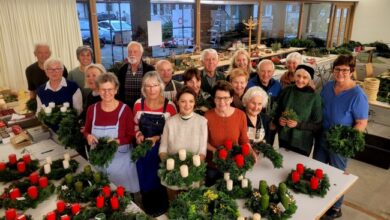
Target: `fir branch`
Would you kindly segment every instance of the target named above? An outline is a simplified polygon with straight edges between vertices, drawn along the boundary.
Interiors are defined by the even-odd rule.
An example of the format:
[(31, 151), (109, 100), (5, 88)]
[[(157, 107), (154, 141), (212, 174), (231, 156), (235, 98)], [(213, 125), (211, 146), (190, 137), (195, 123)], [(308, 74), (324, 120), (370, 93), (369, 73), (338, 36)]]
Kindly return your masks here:
[(270, 145), (264, 142), (258, 142), (260, 143), (256, 143), (251, 147), (255, 150), (263, 153), (264, 157), (268, 158), (272, 163), (275, 168), (282, 168), (283, 166), (283, 156), (278, 152)]
[(326, 140), (328, 148), (335, 153), (336, 153), (348, 158), (353, 157), (359, 152), (363, 151), (365, 147), (365, 141), (363, 133), (349, 126), (335, 125), (326, 133)]
[(316, 196), (324, 197), (327, 193), (330, 187), (329, 179), (327, 175), (328, 174), (323, 174), (323, 178), (319, 180), (318, 188), (315, 190), (311, 189), (310, 182), (311, 178), (315, 176), (315, 171), (312, 169), (304, 167), (304, 172), (301, 176), (299, 182), (295, 183), (292, 180), (292, 174), (294, 170), (291, 171), (287, 177), (285, 181), (286, 185), (295, 192), (307, 194), (311, 197)]
[(90, 163), (94, 165), (103, 167), (107, 167), (112, 160), (118, 148), (118, 143), (115, 141), (110, 141), (109, 138), (99, 138), (96, 147), (90, 151), (89, 155), (89, 159)]
[(144, 141), (135, 147), (132, 152), (131, 157), (131, 159), (134, 163), (138, 158), (142, 157), (145, 157), (147, 153), (153, 146), (153, 142), (150, 140), (144, 140)]
[[(0, 171), (0, 182), (7, 182), (20, 179), (23, 177), (29, 176), (30, 174), (39, 168), (39, 161), (37, 160), (33, 160), (28, 164), (26, 164), (26, 171), (22, 173), (18, 172), (17, 167), (17, 163), (16, 163), (12, 165), (8, 162), (7, 161), (6, 169), (2, 171)], [(21, 157), (18, 161), (18, 162), (22, 162), (23, 160)]]

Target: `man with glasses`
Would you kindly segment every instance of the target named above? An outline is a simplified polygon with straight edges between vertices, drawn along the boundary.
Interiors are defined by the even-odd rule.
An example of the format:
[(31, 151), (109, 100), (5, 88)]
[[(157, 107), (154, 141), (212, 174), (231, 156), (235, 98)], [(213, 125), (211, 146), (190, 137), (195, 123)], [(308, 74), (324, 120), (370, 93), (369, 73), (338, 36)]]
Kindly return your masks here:
[[(45, 43), (37, 43), (34, 47), (34, 54), (37, 59), (37, 61), (26, 68), (25, 72), (28, 84), (28, 89), (30, 92), (30, 98), (35, 98), (36, 96), (36, 91), (38, 87), (47, 82), (48, 79), (44, 70), (44, 63), (51, 55), (51, 51), (49, 45)], [(66, 78), (68, 75), (67, 69), (64, 66), (64, 70), (63, 75)]]

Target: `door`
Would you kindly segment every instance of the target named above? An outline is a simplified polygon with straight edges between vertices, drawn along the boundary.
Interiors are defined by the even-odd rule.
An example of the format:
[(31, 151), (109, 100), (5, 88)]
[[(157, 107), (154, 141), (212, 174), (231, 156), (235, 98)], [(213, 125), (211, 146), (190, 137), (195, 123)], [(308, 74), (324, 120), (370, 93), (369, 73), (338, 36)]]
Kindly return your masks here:
[(328, 47), (335, 47), (339, 46), (344, 43), (348, 42), (350, 35), (352, 25), (352, 10), (354, 5), (352, 4), (348, 4), (336, 3), (335, 5), (334, 3), (331, 19), (330, 32), (330, 36), (328, 36)]

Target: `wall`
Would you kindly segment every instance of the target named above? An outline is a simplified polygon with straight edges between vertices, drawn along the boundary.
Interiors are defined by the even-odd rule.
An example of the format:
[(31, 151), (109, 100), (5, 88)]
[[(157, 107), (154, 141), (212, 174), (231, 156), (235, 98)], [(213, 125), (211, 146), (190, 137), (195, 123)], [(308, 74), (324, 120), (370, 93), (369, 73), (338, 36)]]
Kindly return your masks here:
[(381, 41), (385, 43), (390, 44), (390, 27), (389, 23), (390, 19), (390, 0), (359, 0), (356, 9), (352, 31), (351, 40), (359, 41), (363, 43), (370, 43), (376, 41)]

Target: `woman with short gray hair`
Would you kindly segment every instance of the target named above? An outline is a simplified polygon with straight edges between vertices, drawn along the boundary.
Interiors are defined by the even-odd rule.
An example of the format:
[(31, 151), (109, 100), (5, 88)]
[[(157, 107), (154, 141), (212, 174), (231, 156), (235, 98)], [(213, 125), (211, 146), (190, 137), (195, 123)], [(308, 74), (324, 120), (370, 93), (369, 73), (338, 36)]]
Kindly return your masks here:
[(81, 46), (77, 48), (76, 53), (77, 58), (80, 64), (80, 65), (71, 70), (69, 73), (68, 79), (73, 81), (77, 83), (77, 84), (81, 90), (83, 95), (83, 99), (85, 100), (90, 91), (90, 89), (85, 88), (85, 68), (92, 63), (93, 52), (90, 46)]
[(288, 56), (286, 58), (286, 64), (287, 70), (281, 77), (280, 82), (283, 88), (287, 87), (289, 85), (294, 84), (294, 74), (297, 67), (299, 65), (302, 63), (302, 56), (301, 54), (297, 52), (295, 52), (288, 54)]

